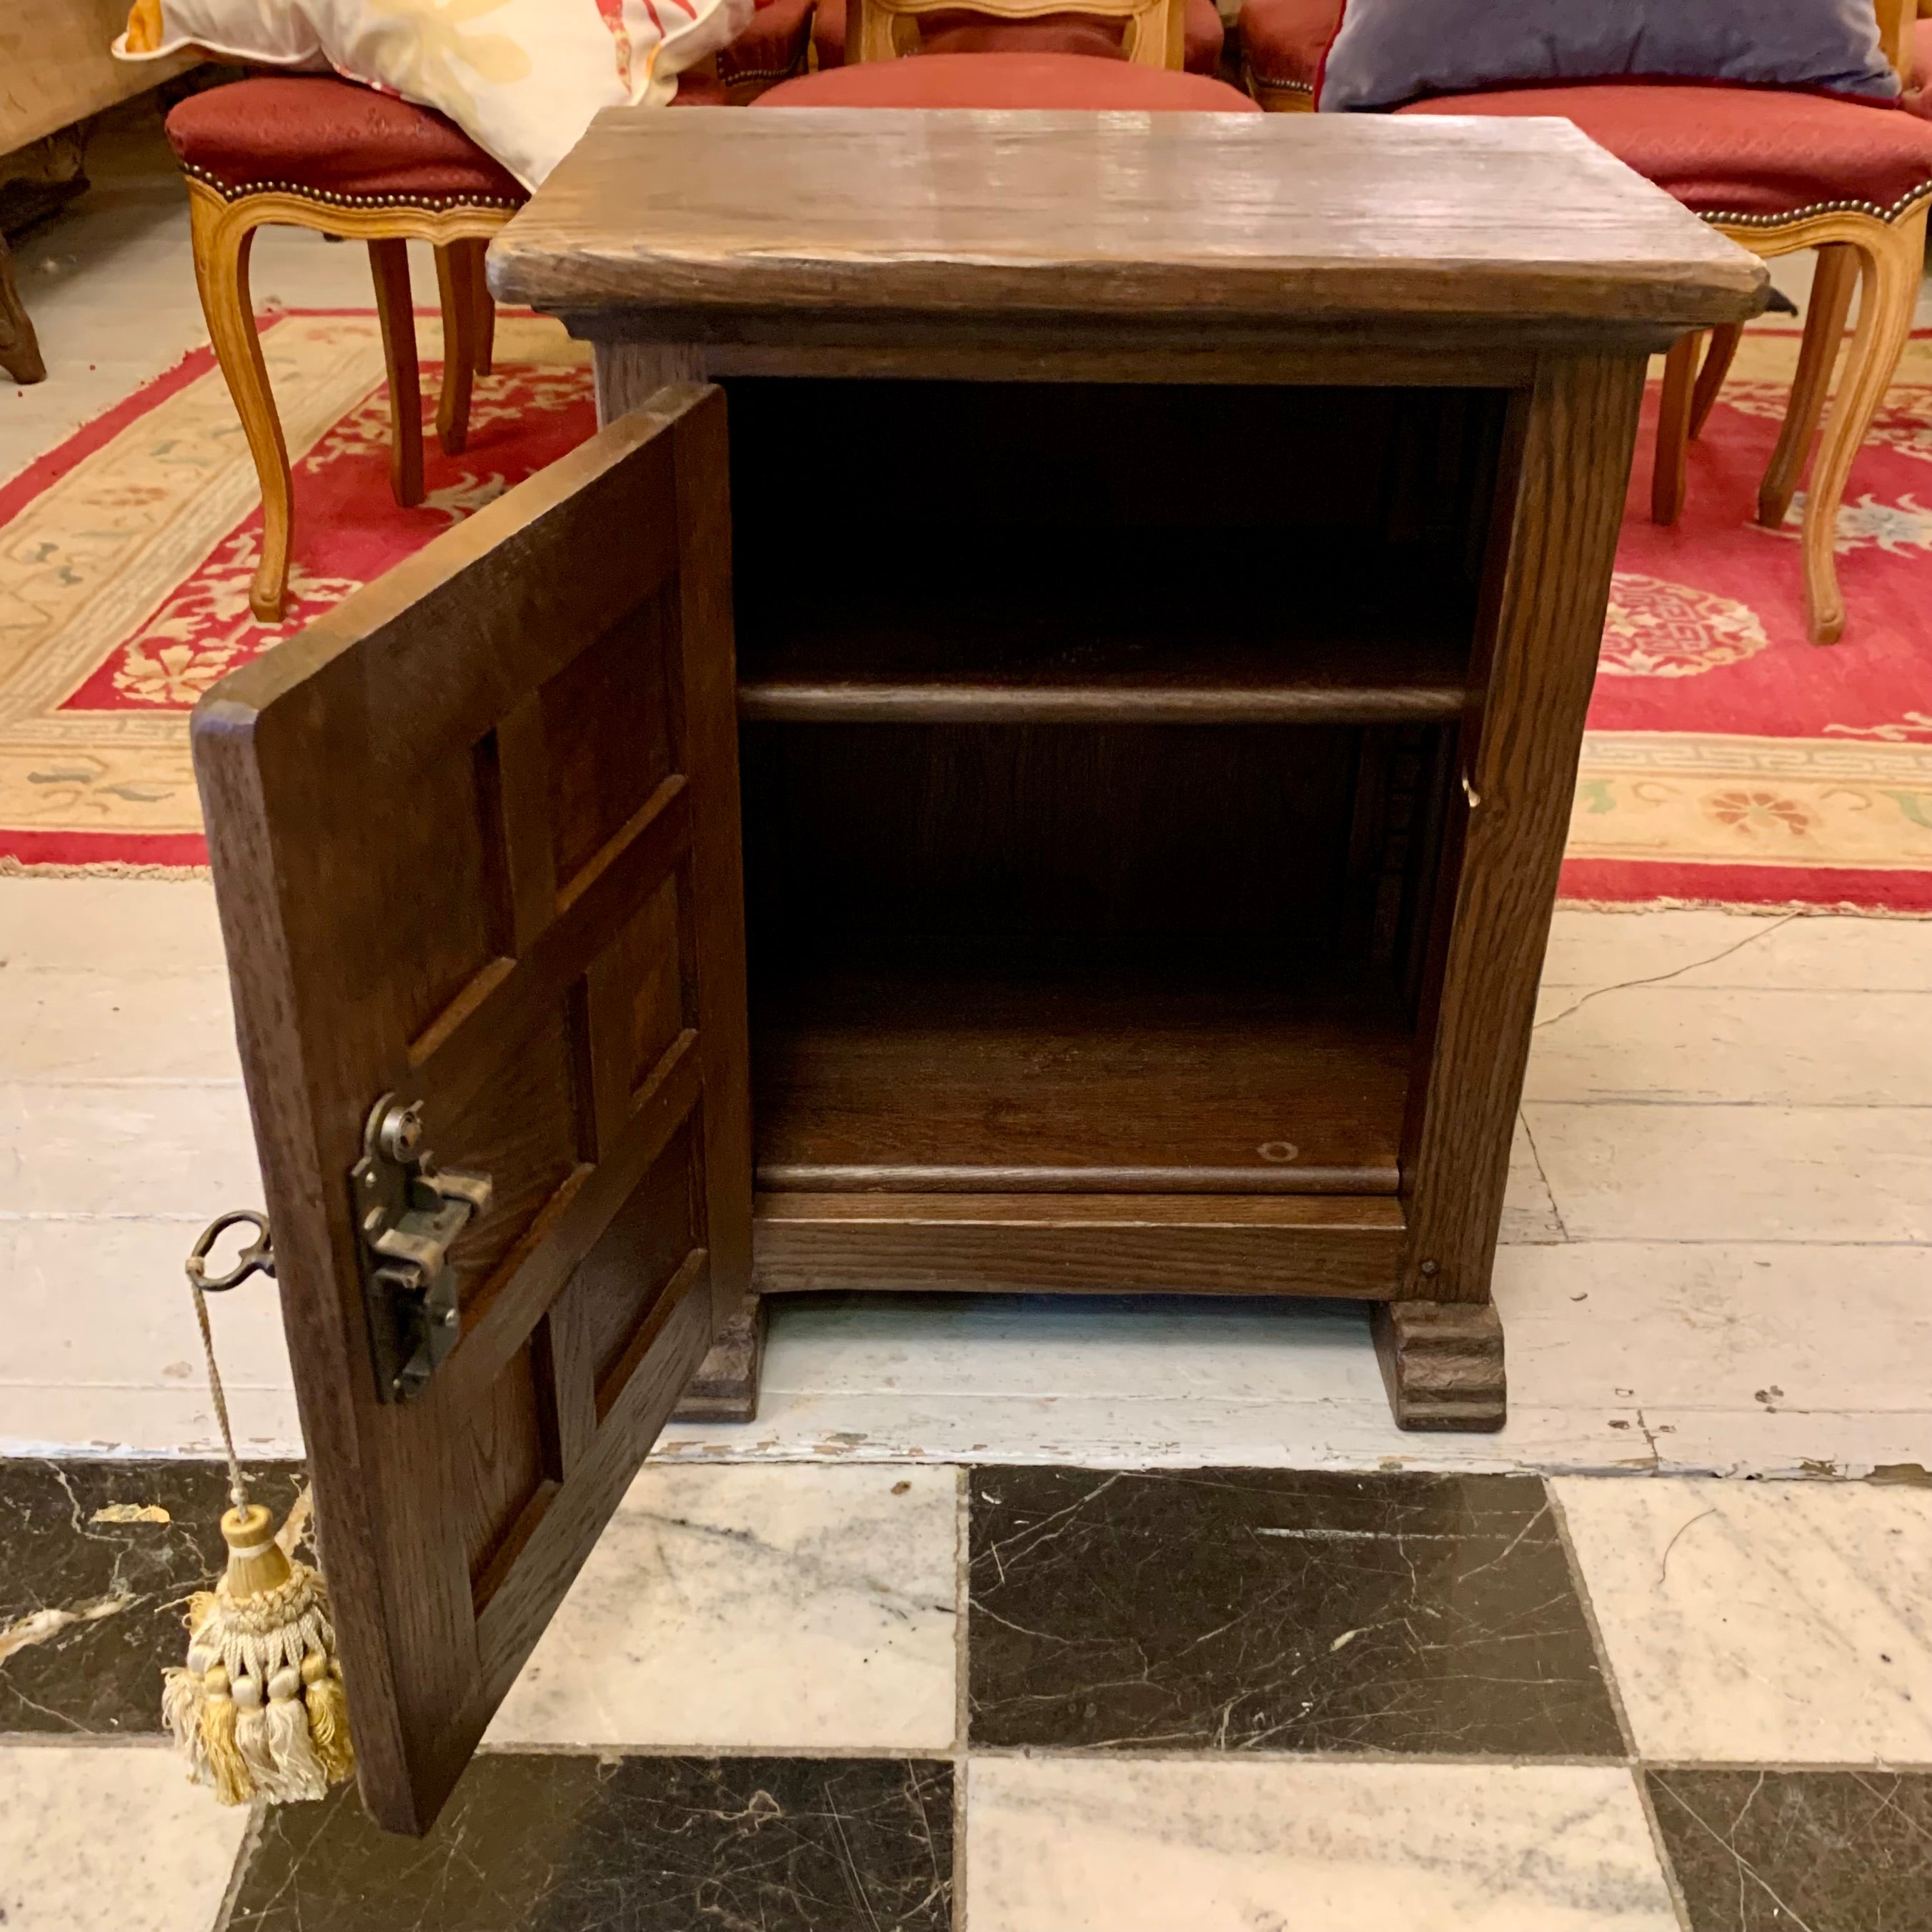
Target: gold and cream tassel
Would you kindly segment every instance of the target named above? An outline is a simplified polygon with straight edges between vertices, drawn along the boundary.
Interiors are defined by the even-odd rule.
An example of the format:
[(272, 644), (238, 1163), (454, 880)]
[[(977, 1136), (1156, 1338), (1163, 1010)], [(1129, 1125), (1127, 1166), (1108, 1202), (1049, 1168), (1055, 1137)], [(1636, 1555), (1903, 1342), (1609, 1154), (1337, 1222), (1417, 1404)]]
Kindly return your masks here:
[(203, 1287), (232, 1286), (249, 1270), (245, 1267), (218, 1284), (206, 1282), (201, 1265), (220, 1222), (199, 1242), (188, 1265), (215, 1408), (227, 1450), (233, 1506), (220, 1520), (229, 1552), (225, 1572), (216, 1588), (190, 1599), (186, 1666), (164, 1672), (162, 1714), (194, 1781), (211, 1786), (223, 1804), (244, 1804), (258, 1796), (273, 1803), (316, 1799), (354, 1772), (354, 1758), (327, 1590), (320, 1572), (290, 1557), (280, 1546), (268, 1510), (248, 1500), (214, 1355)]

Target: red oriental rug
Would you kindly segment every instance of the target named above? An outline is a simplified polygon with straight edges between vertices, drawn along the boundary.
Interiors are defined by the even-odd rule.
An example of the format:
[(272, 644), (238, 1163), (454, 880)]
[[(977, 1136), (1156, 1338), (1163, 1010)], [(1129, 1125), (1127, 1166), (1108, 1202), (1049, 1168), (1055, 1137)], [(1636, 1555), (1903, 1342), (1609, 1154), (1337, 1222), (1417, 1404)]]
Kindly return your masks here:
[[(551, 322), (508, 316), (500, 324), (498, 374), (479, 385), (466, 454), (448, 460), (426, 438), (427, 502), (404, 512), (389, 497), (380, 344), (371, 315), (285, 312), (265, 326), (263, 340), (296, 465), (296, 527), (289, 621), (258, 626), (246, 604), (260, 526), (253, 471), (218, 373), (200, 351), (0, 488), (0, 870), (164, 871), (199, 866), (205, 858), (185, 740), (185, 714), (206, 687), (589, 434), (593, 418), (584, 356)], [(1649, 420), (1640, 448), (1576, 805), (1564, 891), (1577, 902), (1833, 908), (1932, 914), (1932, 338), (1916, 341), (1851, 482), (1838, 546), (1850, 622), (1840, 645), (1816, 649), (1803, 635), (1796, 513), (1786, 531), (1766, 532), (1750, 518), (1797, 352), (1795, 331), (1754, 329), (1691, 463), (1688, 510), (1676, 531), (1648, 524)], [(429, 396), (436, 379), (436, 322), (422, 318)]]
[[(200, 350), (0, 488), (0, 868), (147, 873), (205, 866), (206, 850), (188, 748), (187, 715), (204, 690), (592, 434), (595, 424), (586, 353), (551, 321), (511, 314), (499, 317), (494, 374), (476, 384), (465, 454), (448, 458), (425, 433), (425, 502), (399, 509), (388, 490), (387, 403), (380, 334), (374, 313), (290, 311), (262, 320), (262, 343), (293, 462), (296, 523), (286, 618), (280, 626), (260, 625), (247, 602), (262, 532), (259, 488), (237, 418), (210, 350)], [(440, 322), (430, 313), (418, 316), (428, 416), (440, 380)]]
[(1647, 520), (1657, 385), (1648, 398), (1576, 800), (1562, 889), (1570, 901), (1619, 904), (1667, 902), (1932, 914), (1932, 337), (1915, 338), (1852, 476), (1840, 520), (1836, 551), (1850, 620), (1840, 644), (1816, 648), (1804, 638), (1798, 560), (1798, 501), (1782, 531), (1767, 532), (1753, 520), (1757, 486), (1784, 413), (1799, 337), (1794, 329), (1753, 329), (1690, 463), (1687, 509), (1678, 527), (1662, 530)]

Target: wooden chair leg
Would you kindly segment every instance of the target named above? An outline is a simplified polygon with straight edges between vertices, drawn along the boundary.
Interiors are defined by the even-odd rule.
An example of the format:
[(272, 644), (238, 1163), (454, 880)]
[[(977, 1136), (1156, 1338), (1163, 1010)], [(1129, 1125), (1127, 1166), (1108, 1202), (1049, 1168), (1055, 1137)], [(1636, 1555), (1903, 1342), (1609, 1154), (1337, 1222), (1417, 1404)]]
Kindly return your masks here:
[(420, 380), (406, 242), (398, 238), (371, 239), (368, 245), (388, 376), (391, 413), (391, 480), (394, 500), (404, 508), (421, 503), (424, 493)]
[(1741, 324), (1723, 325), (1712, 331), (1709, 346), (1696, 378), (1688, 428), (1688, 438), (1696, 440), (1702, 433), (1736, 355), (1744, 332)]
[(10, 253), (3, 233), (0, 235), (0, 368), (16, 383), (25, 386), (44, 381), (46, 373), (32, 322), (20, 300), (13, 274)]
[(495, 301), (488, 286), (485, 263), (488, 242), (479, 240), (464, 244), (470, 262), (476, 313), (474, 368), (478, 376), (488, 376), (493, 373), (494, 330), (496, 317)]
[(1678, 521), (1684, 498), (1688, 442), (1701, 334), (1694, 331), (1679, 338), (1668, 352), (1658, 427), (1651, 512), (1654, 522), (1668, 526)]
[(1798, 368), (1779, 438), (1760, 488), (1758, 520), (1768, 529), (1781, 527), (1812, 449), (1843, 338), (1858, 272), (1857, 252), (1847, 244), (1835, 244), (1819, 248)]
[(1893, 378), (1910, 331), (1923, 268), (1927, 209), (1924, 204), (1896, 224), (1873, 224), (1870, 243), (1856, 244), (1862, 257), (1858, 320), (1840, 388), (1826, 422), (1806, 497), (1802, 536), (1808, 631), (1814, 644), (1834, 644), (1843, 634), (1846, 616), (1836, 570), (1834, 546), (1838, 514), (1852, 464)]
[(476, 358), (476, 302), (466, 242), (438, 246), (434, 251), (443, 330), (443, 364), (436, 421), (439, 443), (446, 454), (460, 454), (466, 446)]
[(250, 610), (263, 622), (278, 622), (284, 613), (292, 530), (292, 495), (289, 458), (257, 332), (249, 288), (248, 268), (254, 226), (234, 215), (218, 194), (190, 182), (191, 249), (197, 285), (210, 337), (256, 469), (264, 508), (262, 550), (250, 592)]

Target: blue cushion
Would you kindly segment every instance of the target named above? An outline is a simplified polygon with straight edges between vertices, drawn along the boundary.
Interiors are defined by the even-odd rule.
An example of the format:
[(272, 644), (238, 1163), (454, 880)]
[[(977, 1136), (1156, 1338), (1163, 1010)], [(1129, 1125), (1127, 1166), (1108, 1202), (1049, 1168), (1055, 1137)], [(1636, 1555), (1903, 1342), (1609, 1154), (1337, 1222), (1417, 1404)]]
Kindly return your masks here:
[(1817, 89), (1874, 100), (1897, 99), (1900, 82), (1881, 52), (1874, 0), (1348, 0), (1340, 30), (1329, 49), (1317, 100), (1322, 110), (1384, 109), (1430, 95), (1478, 92), (1500, 86), (1653, 76)]

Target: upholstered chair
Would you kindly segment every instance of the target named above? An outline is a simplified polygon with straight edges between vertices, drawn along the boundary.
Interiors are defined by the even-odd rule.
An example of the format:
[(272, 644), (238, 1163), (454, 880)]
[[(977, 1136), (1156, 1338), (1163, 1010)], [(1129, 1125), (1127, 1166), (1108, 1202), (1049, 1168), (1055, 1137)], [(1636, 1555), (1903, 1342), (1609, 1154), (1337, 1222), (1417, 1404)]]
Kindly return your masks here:
[(280, 620), (285, 598), (292, 520), (290, 461), (257, 333), (248, 273), (254, 232), (268, 223), (304, 227), (368, 243), (390, 387), (392, 487), (399, 504), (415, 505), (423, 496), (421, 394), (406, 244), (412, 238), (434, 246), (444, 322), (445, 364), (436, 426), (445, 450), (463, 448), (473, 376), (490, 368), (494, 311), (482, 275), (486, 242), (526, 197), (518, 182), (442, 116), (386, 94), (329, 77), (281, 76), (250, 79), (190, 97), (168, 115), (166, 134), (188, 178), (194, 268), (209, 334), (254, 460), (264, 501), (262, 552), (250, 590), (251, 609), (263, 622)]
[[(1121, 22), (1086, 12), (1066, 10), (1066, 0), (1060, 0), (1059, 10), (1024, 16), (1007, 15), (998, 8), (955, 3), (924, 18), (919, 23), (920, 46), (924, 53), (1005, 52), (1083, 53), (1118, 58), (1123, 52)], [(1222, 24), (1213, 0), (1185, 0), (1182, 11), (1183, 68), (1189, 72), (1211, 75), (1219, 71), (1225, 40)], [(818, 67), (822, 70), (844, 64), (846, 58), (847, 0), (818, 0), (811, 32)]]
[(1255, 112), (1246, 94), (1208, 74), (1184, 70), (1187, 0), (974, 0), (972, 11), (990, 26), (1058, 20), (1057, 32), (1068, 33), (1084, 18), (1106, 34), (1084, 52), (1050, 41), (1035, 48), (1003, 46), (997, 40), (934, 41), (926, 32), (936, 22), (943, 33), (954, 31), (962, 11), (958, 0), (848, 0), (844, 64), (781, 84), (760, 98), (756, 107), (818, 106), (1004, 108)]
[[(1816, 643), (1836, 642), (1846, 622), (1833, 552), (1838, 514), (1852, 460), (1869, 430), (1909, 336), (1922, 271), (1928, 202), (1932, 204), (1932, 124), (1898, 107), (1792, 90), (1639, 81), (1502, 88), (1412, 102), (1400, 114), (1562, 116), (1751, 251), (1767, 258), (1811, 248), (1820, 255), (1796, 378), (1780, 437), (1760, 489), (1759, 520), (1769, 528), (1782, 525), (1815, 442), (1801, 538), (1808, 632)], [(1683, 338), (1667, 359), (1653, 478), (1652, 516), (1675, 523), (1684, 500), (1686, 448), (1714, 403), (1738, 340), (1736, 328)], [(1264, 106), (1284, 106), (1291, 55), (1312, 88), (1341, 11), (1335, 0), (1244, 0), (1240, 21), (1245, 62)], [(1887, 56), (1910, 86), (1912, 0), (1879, 0), (1880, 36)], [(1857, 326), (1821, 441), (1818, 433), (1855, 286), (1861, 291)]]
[[(256, 465), (264, 504), (262, 553), (251, 586), (250, 608), (262, 622), (279, 620), (285, 604), (293, 514), (289, 456), (258, 338), (248, 276), (253, 234), (265, 224), (297, 226), (368, 243), (389, 381), (392, 488), (399, 504), (413, 506), (424, 496), (421, 388), (407, 257), (409, 241), (428, 242), (434, 250), (444, 327), (445, 362), (435, 424), (440, 446), (453, 454), (464, 447), (473, 380), (490, 368), (494, 310), (483, 278), (487, 242), (526, 197), (520, 184), (444, 116), (383, 93), (327, 76), (278, 76), (248, 79), (191, 96), (168, 116), (167, 134), (188, 178), (195, 272), (209, 333)], [(679, 100), (741, 104), (807, 65), (812, 0), (765, 0), (740, 38), (681, 86)]]

